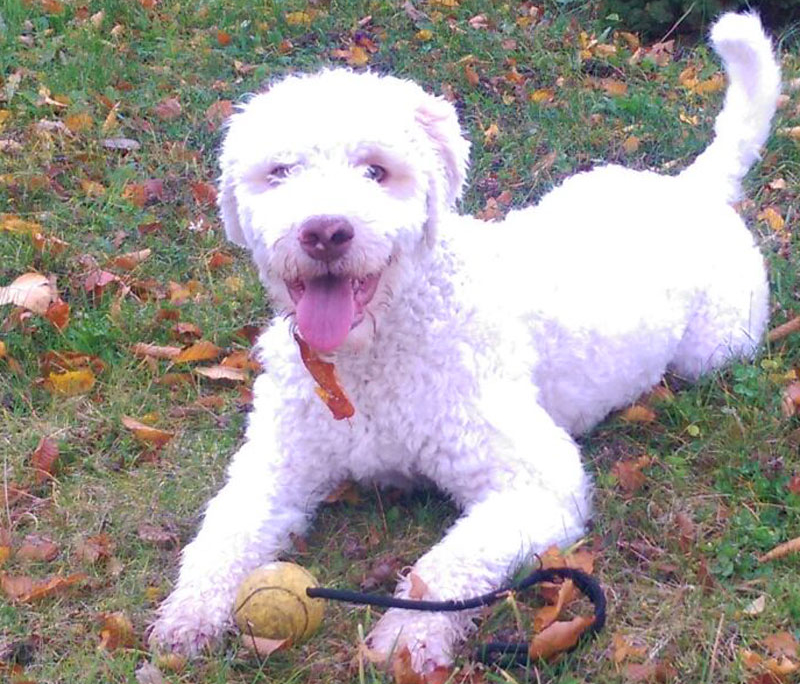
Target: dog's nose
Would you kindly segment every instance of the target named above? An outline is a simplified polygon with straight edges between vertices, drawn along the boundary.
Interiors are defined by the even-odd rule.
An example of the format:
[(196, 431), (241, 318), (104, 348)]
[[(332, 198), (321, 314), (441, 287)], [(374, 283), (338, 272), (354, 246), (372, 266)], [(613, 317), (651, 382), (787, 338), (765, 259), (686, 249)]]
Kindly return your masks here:
[(323, 261), (332, 261), (344, 255), (350, 247), (354, 236), (354, 228), (345, 218), (332, 216), (322, 216), (309, 219), (302, 224), (299, 234), (299, 241), (304, 251), (312, 258)]

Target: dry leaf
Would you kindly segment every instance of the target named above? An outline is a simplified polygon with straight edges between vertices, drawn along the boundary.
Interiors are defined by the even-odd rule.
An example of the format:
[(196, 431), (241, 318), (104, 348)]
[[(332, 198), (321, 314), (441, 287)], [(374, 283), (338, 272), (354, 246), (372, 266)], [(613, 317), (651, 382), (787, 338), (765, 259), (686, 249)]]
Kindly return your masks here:
[(222, 365), (216, 365), (205, 367), (195, 367), (194, 372), (202, 376), (212, 380), (227, 380), (237, 382), (244, 382), (248, 380), (248, 374), (244, 370)]
[(7, 304), (17, 305), (41, 315), (46, 314), (51, 303), (57, 299), (57, 293), (55, 287), (48, 277), (38, 273), (31, 272), (18, 277), (10, 285), (0, 288), (0, 306)]
[(94, 564), (100, 561), (105, 561), (111, 558), (115, 545), (113, 541), (107, 533), (100, 533), (84, 539), (79, 540), (76, 546), (75, 552), (78, 558), (87, 563)]
[(657, 661), (640, 664), (627, 664), (623, 669), (623, 673), (627, 682), (664, 683), (674, 679), (677, 673), (671, 665)]
[(765, 610), (766, 602), (766, 594), (761, 594), (743, 609), (743, 614), (749, 616), (756, 616), (761, 614)]
[(53, 560), (58, 556), (59, 548), (54, 542), (40, 535), (33, 534), (26, 536), (22, 544), (15, 555), (18, 560), (37, 561), (41, 561), (48, 562)]
[(35, 481), (38, 485), (52, 478), (57, 460), (59, 456), (59, 449), (57, 444), (51, 437), (42, 437), (39, 442), (31, 457), (31, 465), (35, 471)]
[(110, 262), (111, 265), (117, 268), (128, 271), (134, 270), (137, 266), (147, 259), (153, 252), (150, 248), (140, 250), (131, 252), (114, 257)]
[(178, 546), (179, 542), (179, 538), (175, 533), (169, 532), (163, 528), (157, 525), (149, 523), (140, 523), (137, 530), (138, 537), (142, 540), (156, 545), (163, 548), (173, 548)]
[(78, 370), (58, 373), (50, 372), (46, 379), (46, 386), (52, 393), (67, 397), (89, 393), (95, 385), (96, 379), (91, 369), (85, 368)]
[(613, 637), (612, 642), (614, 647), (612, 658), (616, 667), (629, 658), (633, 658), (638, 659), (647, 656), (648, 649), (644, 646), (637, 646), (633, 644), (630, 638), (617, 633)]
[(392, 664), (392, 673), (395, 684), (425, 684), (424, 678), (418, 673), (414, 671), (411, 662), (411, 655), (407, 646), (404, 646), (402, 650), (394, 656)]
[(190, 186), (193, 198), (198, 205), (214, 206), (216, 204), (217, 196), (217, 191), (214, 185), (204, 182), (196, 181), (190, 183)]
[(68, 325), (70, 318), (70, 309), (69, 304), (60, 299), (58, 299), (51, 303), (44, 315), (59, 331), (63, 331)]
[(793, 635), (787, 631), (782, 631), (770, 635), (763, 639), (762, 643), (771, 655), (778, 657), (783, 656), (793, 658), (797, 657), (798, 644)]
[(775, 342), (782, 339), (787, 336), (796, 332), (800, 331), (800, 316), (797, 316), (789, 321), (770, 330), (767, 337), (770, 342)]
[(124, 415), (121, 419), (122, 424), (128, 429), (132, 431), (137, 439), (144, 443), (158, 448), (162, 447), (173, 438), (175, 433), (151, 427), (134, 419)]
[(554, 622), (559, 616), (564, 606), (574, 600), (577, 595), (577, 591), (572, 580), (567, 579), (558, 585), (558, 591), (554, 605), (547, 605), (537, 610), (534, 616), (534, 631), (538, 633), (542, 631)]
[(136, 639), (131, 621), (123, 612), (114, 612), (112, 613), (105, 613), (100, 616), (101, 623), (99, 648), (109, 651), (113, 651), (119, 648), (130, 648), (136, 645)]
[(4, 592), (12, 599), (24, 603), (31, 603), (51, 596), (75, 585), (84, 583), (88, 579), (87, 575), (80, 573), (67, 576), (55, 576), (39, 581), (34, 581), (27, 577), (12, 577), (3, 575), (0, 584)]
[(650, 456), (644, 455), (636, 459), (629, 459), (617, 461), (612, 468), (611, 474), (616, 477), (622, 489), (628, 494), (633, 494), (644, 485), (646, 481), (646, 476), (641, 470), (651, 462)]
[(273, 653), (285, 649), (290, 645), (290, 639), (272, 639), (259, 637), (249, 634), (241, 634), (240, 639), (242, 646), (247, 650), (255, 654), (261, 658), (267, 658)]
[(137, 684), (166, 684), (166, 680), (158, 667), (150, 662), (144, 661), (135, 672), (135, 676)]
[(211, 360), (217, 358), (220, 354), (222, 350), (211, 342), (207, 340), (200, 340), (189, 347), (181, 351), (179, 355), (174, 358), (175, 363), (185, 363)]
[(172, 336), (186, 343), (199, 338), (202, 337), (202, 331), (197, 325), (187, 322), (178, 322), (170, 330)]
[(163, 100), (154, 107), (153, 110), (157, 117), (165, 121), (172, 120), (181, 116), (182, 108), (178, 98), (171, 97)]
[(352, 417), (356, 412), (340, 385), (333, 363), (323, 361), (299, 336), (295, 334), (295, 339), (299, 347), (302, 361), (318, 385), (316, 389), (317, 393), (331, 411), (335, 420), (339, 420)]
[(620, 416), (624, 421), (628, 422), (643, 423), (652, 422), (656, 420), (656, 413), (651, 408), (638, 404), (636, 404), (629, 407), (622, 412)]
[(164, 359), (174, 359), (178, 357), (182, 350), (180, 347), (155, 345), (156, 344), (137, 343), (132, 346), (132, 351), (135, 356), (148, 357)]
[(548, 659), (575, 646), (583, 633), (594, 621), (594, 617), (578, 616), (569, 621), (555, 622), (541, 632), (535, 635), (529, 647), (529, 655), (531, 659)]

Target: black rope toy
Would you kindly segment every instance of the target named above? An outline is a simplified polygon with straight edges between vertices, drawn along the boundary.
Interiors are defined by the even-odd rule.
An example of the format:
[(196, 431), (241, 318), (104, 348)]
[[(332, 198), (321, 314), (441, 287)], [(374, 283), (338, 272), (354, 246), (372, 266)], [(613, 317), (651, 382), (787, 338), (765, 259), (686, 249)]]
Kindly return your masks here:
[[(436, 612), (453, 612), (483, 607), (505, 598), (513, 592), (520, 592), (542, 582), (551, 582), (555, 580), (572, 580), (575, 585), (593, 604), (595, 618), (580, 637), (579, 642), (602, 631), (606, 619), (606, 599), (603, 591), (596, 579), (582, 570), (571, 568), (535, 569), (525, 577), (485, 594), (468, 599), (438, 601), (403, 599), (390, 596), (320, 587), (307, 587), (306, 594), (311, 598), (320, 598), (350, 603), (380, 607)], [(478, 647), (476, 659), (482, 662), (489, 663), (502, 659), (510, 659), (513, 663), (527, 664), (529, 644), (524, 642), (490, 642)]]

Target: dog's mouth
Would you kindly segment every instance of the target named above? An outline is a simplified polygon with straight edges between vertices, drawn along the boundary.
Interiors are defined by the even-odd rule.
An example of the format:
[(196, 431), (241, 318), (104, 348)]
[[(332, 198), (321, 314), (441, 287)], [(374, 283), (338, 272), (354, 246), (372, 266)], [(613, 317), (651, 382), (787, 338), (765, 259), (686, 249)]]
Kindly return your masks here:
[(312, 348), (322, 352), (331, 352), (343, 343), (351, 329), (361, 323), (365, 316), (365, 308), (375, 295), (381, 274), (377, 273), (361, 277), (328, 274), (323, 276), (286, 282), (287, 289), (295, 305), (296, 322), (301, 336)]

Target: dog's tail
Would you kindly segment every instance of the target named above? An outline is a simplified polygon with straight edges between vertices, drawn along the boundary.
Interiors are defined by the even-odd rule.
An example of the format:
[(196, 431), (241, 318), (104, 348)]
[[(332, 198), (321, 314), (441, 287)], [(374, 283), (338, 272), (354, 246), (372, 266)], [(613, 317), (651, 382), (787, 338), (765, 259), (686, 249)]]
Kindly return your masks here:
[(780, 90), (780, 69), (770, 41), (763, 29), (758, 14), (753, 13), (725, 13), (713, 26), (710, 33), (712, 46), (722, 59), (729, 81), (723, 107), (715, 122), (715, 136), (711, 145), (679, 176), (704, 189), (720, 193), (731, 203), (739, 198), (741, 181), (749, 169), (760, 158), (760, 150), (769, 135), (771, 121), (776, 109)]

